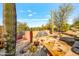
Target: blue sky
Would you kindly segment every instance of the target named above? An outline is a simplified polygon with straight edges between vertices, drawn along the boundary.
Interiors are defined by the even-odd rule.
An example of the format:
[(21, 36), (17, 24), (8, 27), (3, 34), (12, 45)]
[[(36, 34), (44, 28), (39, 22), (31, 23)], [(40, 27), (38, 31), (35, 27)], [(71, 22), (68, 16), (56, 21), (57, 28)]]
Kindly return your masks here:
[(0, 25), (2, 25), (2, 17), (3, 19), (2, 15), (3, 11), (2, 13), (2, 4), (0, 2)]
[[(28, 24), (28, 26), (32, 27), (37, 26), (41, 26), (42, 24), (46, 24), (48, 21), (50, 17), (50, 10), (57, 10), (58, 9), (60, 5), (63, 5), (61, 4), (57, 4), (53, 3), (47, 4), (49, 3), (36, 3), (38, 4), (34, 3), (36, 4), (32, 3), (25, 3), (27, 4), (21, 3), (17, 3), (16, 5), (17, 17), (17, 21), (22, 22), (24, 22)], [(74, 6), (74, 10), (71, 14), (68, 20), (68, 23), (72, 23), (73, 18), (79, 15), (79, 4), (71, 4)], [(3, 20), (2, 15), (2, 4), (0, 4), (0, 24), (2, 24), (2, 18)]]

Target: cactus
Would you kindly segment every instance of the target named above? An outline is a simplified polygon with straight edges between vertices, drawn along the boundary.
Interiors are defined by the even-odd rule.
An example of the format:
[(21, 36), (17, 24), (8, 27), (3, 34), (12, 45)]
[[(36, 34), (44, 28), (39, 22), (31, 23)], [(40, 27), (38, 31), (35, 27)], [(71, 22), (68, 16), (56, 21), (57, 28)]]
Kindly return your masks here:
[(6, 38), (5, 36), (6, 42), (6, 46), (5, 47), (6, 51), (6, 55), (12, 56), (16, 54), (15, 53), (16, 49), (15, 50), (16, 46), (16, 40), (15, 42), (16, 36), (16, 11), (15, 4), (13, 3), (4, 3), (3, 6), (3, 18), (4, 30), (4, 34), (7, 33)]

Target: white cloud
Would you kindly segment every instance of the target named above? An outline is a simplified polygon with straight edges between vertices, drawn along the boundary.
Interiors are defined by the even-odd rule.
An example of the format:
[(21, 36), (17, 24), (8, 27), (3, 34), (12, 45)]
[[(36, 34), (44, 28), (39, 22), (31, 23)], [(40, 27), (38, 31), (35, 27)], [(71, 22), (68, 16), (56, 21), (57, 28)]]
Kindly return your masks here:
[(27, 10), (27, 12), (32, 12), (32, 10)]
[(37, 13), (31, 10), (28, 10), (26, 11), (32, 14), (37, 14)]
[(30, 14), (27, 16), (31, 16), (30, 17), (34, 14)]
[(29, 12), (28, 16), (30, 16), (30, 17), (38, 13), (31, 11), (33, 10), (27, 10), (27, 12)]

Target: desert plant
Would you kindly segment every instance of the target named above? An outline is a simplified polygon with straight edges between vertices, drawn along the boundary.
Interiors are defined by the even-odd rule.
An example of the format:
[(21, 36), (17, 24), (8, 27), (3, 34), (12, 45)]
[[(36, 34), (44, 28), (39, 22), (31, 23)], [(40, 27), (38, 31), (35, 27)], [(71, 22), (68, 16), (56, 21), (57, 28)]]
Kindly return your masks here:
[(25, 23), (18, 22), (17, 25), (17, 33), (24, 31), (29, 29), (28, 25)]
[(12, 55), (10, 56), (14, 55), (15, 55), (16, 50), (15, 52), (16, 44), (15, 46), (16, 39), (15, 41), (16, 37), (16, 7), (14, 3), (4, 3), (3, 6), (3, 19), (4, 29), (4, 33), (6, 33), (5, 37), (6, 41), (6, 46), (5, 47), (6, 51), (6, 55)]
[(69, 30), (69, 25), (67, 23), (63, 22), (61, 23), (64, 25), (61, 25), (60, 30), (63, 32), (67, 32), (65, 31)]
[(60, 32), (63, 30), (61, 29), (65, 29), (63, 27), (65, 26), (66, 29), (68, 27), (67, 22), (67, 20), (70, 15), (70, 14), (73, 10), (73, 6), (69, 4), (65, 4), (61, 6), (60, 7), (56, 12), (55, 10), (53, 15), (54, 17), (54, 22)]
[(35, 53), (37, 50), (37, 46), (33, 45), (32, 44), (29, 48), (29, 51), (33, 53)]
[(73, 27), (78, 28), (79, 30), (79, 16), (75, 18), (74, 19)]

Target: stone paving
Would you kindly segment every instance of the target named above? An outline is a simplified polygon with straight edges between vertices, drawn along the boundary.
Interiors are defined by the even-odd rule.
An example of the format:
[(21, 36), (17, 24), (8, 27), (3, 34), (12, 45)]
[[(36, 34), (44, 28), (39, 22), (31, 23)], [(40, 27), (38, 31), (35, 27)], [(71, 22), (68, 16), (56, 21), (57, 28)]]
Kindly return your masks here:
[(0, 49), (0, 56), (4, 56), (5, 54), (5, 49)]

